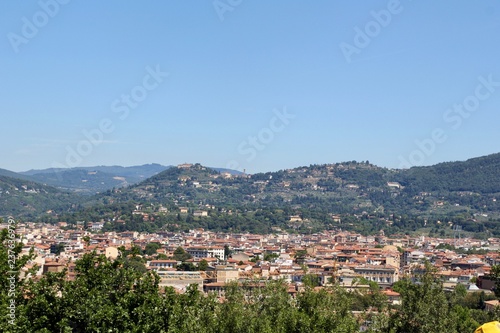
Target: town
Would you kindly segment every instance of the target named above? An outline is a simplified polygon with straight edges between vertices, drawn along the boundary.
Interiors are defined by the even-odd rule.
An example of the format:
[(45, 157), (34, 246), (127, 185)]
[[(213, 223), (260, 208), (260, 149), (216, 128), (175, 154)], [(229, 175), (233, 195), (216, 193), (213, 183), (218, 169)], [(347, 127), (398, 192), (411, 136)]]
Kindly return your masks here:
[[(309, 235), (279, 233), (263, 235), (243, 233), (219, 233), (198, 229), (182, 232), (141, 233), (137, 232), (100, 232), (94, 227), (100, 223), (88, 223), (86, 230), (81, 223), (71, 228), (65, 221), (54, 225), (40, 223), (27, 222), (17, 224), (16, 232), (23, 245), (22, 255), (34, 249), (36, 258), (24, 267), (24, 272), (37, 265), (36, 276), (29, 276), (25, 273), (23, 277), (36, 279), (48, 272), (61, 272), (66, 269), (68, 280), (74, 279), (75, 261), (91, 251), (113, 260), (124, 254), (139, 257), (146, 270), (154, 270), (160, 277), (160, 287), (172, 287), (181, 294), (192, 284), (196, 284), (199, 290), (208, 293), (213, 292), (223, 296), (226, 284), (232, 281), (261, 283), (271, 280), (284, 280), (288, 285), (289, 294), (293, 296), (303, 288), (303, 279), (305, 275), (313, 276), (315, 288), (320, 289), (336, 283), (343, 288), (350, 290), (367, 287), (367, 282), (374, 282), (380, 287), (390, 303), (396, 305), (400, 303), (399, 294), (391, 289), (392, 285), (404, 277), (408, 277), (423, 269), (425, 260), (429, 262), (437, 269), (437, 275), (441, 277), (444, 289), (453, 290), (460, 284), (470, 291), (483, 291), (487, 294), (493, 294), (494, 281), (488, 278), (492, 266), (500, 263), (500, 238), (490, 238), (485, 240), (457, 237), (453, 239), (418, 237), (391, 238), (385, 236), (382, 230), (376, 235), (366, 236), (350, 232), (332, 230)], [(486, 309), (498, 306), (498, 299), (485, 302)], [(0, 228), (8, 228), (7, 224), (2, 224)]]

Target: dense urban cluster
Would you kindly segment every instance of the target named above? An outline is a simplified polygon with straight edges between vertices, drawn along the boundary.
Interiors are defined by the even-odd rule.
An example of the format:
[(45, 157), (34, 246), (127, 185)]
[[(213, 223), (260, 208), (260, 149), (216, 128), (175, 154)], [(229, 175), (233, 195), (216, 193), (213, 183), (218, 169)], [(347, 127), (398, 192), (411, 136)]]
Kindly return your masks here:
[(348, 332), (369, 331), (404, 332), (441, 332), (439, 328), (447, 327), (447, 332), (464, 332), (496, 317), (499, 302), (495, 295), (500, 269), (498, 270), (500, 239), (492, 238), (485, 240), (457, 237), (450, 239), (406, 236), (401, 238), (386, 237), (382, 229), (377, 235), (369, 236), (337, 230), (307, 235), (280, 233), (262, 235), (245, 233), (219, 233), (198, 229), (187, 232), (167, 232), (151, 233), (98, 231), (99, 223), (73, 226), (61, 222), (55, 225), (25, 222), (16, 224), (16, 269), (9, 268), (7, 261), (9, 252), (8, 223), (2, 223), (2, 303), (4, 312), (12, 298), (7, 293), (10, 283), (8, 272), (15, 271), (16, 305), (16, 326), (4, 321), (3, 332), (21, 332), (25, 324), (34, 325), (36, 332), (116, 332)]

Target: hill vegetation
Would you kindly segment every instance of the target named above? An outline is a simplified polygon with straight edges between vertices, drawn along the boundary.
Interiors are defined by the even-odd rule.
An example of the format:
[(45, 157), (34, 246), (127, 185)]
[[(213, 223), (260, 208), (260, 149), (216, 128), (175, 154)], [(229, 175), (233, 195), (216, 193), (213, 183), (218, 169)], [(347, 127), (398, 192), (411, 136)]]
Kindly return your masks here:
[(31, 180), (52, 186), (59, 189), (71, 191), (81, 194), (90, 195), (105, 191), (113, 188), (122, 187), (137, 183), (165, 170), (169, 168), (168, 166), (163, 166), (159, 164), (145, 164), (147, 165), (129, 167), (111, 166), (82, 167), (67, 169), (57, 169), (31, 170), (19, 174), (24, 177), (28, 176)]
[(39, 217), (44, 214), (58, 215), (72, 211), (81, 200), (80, 196), (66, 192), (61, 191), (49, 186), (43, 185), (32, 181), (4, 176), (0, 176), (0, 216), (15, 216), (26, 219), (34, 219)]
[[(52, 186), (65, 191), (69, 191), (85, 195), (91, 195), (113, 189), (132, 185), (140, 182), (172, 167), (154, 163), (137, 166), (124, 167), (120, 166), (98, 166), (69, 168), (67, 169), (53, 168), (38, 170), (33, 170), (17, 173), (2, 169), (0, 169), (0, 175), (33, 181)], [(220, 172), (227, 172), (231, 174), (238, 175), (242, 173), (238, 171), (221, 168), (212, 168)]]
[[(19, 202), (4, 202), (3, 210), (10, 204), (18, 208), (7, 210), (20, 216), (38, 216), (41, 221), (54, 222), (61, 219), (73, 223), (80, 221), (106, 221), (105, 230), (123, 230), (154, 231), (160, 229), (176, 230), (198, 227), (223, 231), (247, 231), (263, 233), (278, 229), (305, 233), (332, 228), (341, 228), (368, 234), (384, 230), (387, 234), (422, 232), (431, 235), (449, 235), (454, 225), (460, 225), (464, 230), (479, 236), (500, 235), (500, 200), (500, 153), (460, 162), (442, 163), (434, 166), (397, 170), (378, 167), (367, 161), (317, 165), (250, 175), (221, 172), (198, 164), (169, 168), (136, 184), (123, 187), (116, 186), (97, 195), (79, 199), (53, 190), (39, 191), (42, 196), (53, 194), (38, 205), (33, 200), (25, 206)], [(66, 172), (65, 184), (80, 183), (91, 171), (73, 170)], [(92, 171), (95, 181), (89, 181), (97, 189), (100, 182), (110, 186), (102, 177), (110, 179), (99, 171)], [(57, 214), (45, 214), (47, 210), (57, 211)], [(48, 177), (55, 177), (53, 173), (44, 173)], [(23, 181), (17, 180), (18, 189)], [(62, 209), (70, 204), (70, 210)]]
[(77, 214), (65, 218), (83, 220), (94, 217), (93, 212), (107, 210), (108, 229), (128, 229), (152, 231), (162, 227), (177, 229), (201, 227), (213, 230), (236, 231), (269, 232), (276, 228), (300, 232), (309, 232), (335, 227), (367, 233), (377, 232), (382, 229), (390, 233), (404, 233), (424, 230), (431, 235), (443, 235), (449, 233), (454, 224), (459, 224), (464, 230), (485, 236), (489, 234), (499, 235), (500, 204), (496, 199), (500, 194), (500, 153), (463, 162), (444, 163), (431, 167), (418, 167), (407, 170), (394, 170), (378, 167), (366, 162), (350, 162), (324, 165), (314, 165), (276, 172), (231, 176), (197, 164), (187, 168), (172, 167), (138, 184), (125, 188), (111, 190), (93, 198), (85, 204)]

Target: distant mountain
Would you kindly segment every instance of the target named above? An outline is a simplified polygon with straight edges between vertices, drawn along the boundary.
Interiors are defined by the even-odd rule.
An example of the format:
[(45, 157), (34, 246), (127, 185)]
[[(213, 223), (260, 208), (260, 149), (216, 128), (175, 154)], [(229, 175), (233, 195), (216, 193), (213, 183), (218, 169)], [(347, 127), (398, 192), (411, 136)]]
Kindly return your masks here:
[[(125, 167), (119, 166), (104, 166), (82, 167), (66, 169), (53, 168), (38, 170), (33, 170), (17, 173), (10, 172), (5, 169), (5, 176), (30, 180), (53, 186), (59, 189), (72, 191), (81, 194), (91, 195), (111, 189), (132, 185), (142, 181), (172, 167), (158, 164), (144, 164), (146, 165)], [(235, 175), (242, 174), (239, 171), (221, 168), (213, 168), (220, 172), (226, 172)], [(2, 169), (0, 169), (0, 176), (2, 173)]]
[(32, 181), (15, 178), (0, 176), (0, 216), (6, 216), (10, 215), (16, 218), (30, 219), (31, 218), (38, 218), (42, 215), (47, 214), (53, 216), (60, 215), (74, 210), (80, 201), (80, 198), (74, 194), (61, 191), (49, 186), (43, 185)]
[(0, 176), (23, 179), (28, 180), (32, 180), (32, 179), (29, 175), (21, 174), (23, 173), (18, 173), (4, 169), (0, 169)]
[[(173, 167), (137, 184), (105, 193), (92, 199), (93, 205), (99, 207), (104, 204), (134, 203), (140, 206), (167, 207), (169, 211), (178, 212), (179, 207), (187, 207), (192, 210), (210, 210), (217, 219), (213, 226), (220, 228), (225, 224), (219, 220), (235, 219), (234, 215), (224, 216), (223, 212), (237, 211), (250, 221), (263, 209), (288, 214), (280, 217), (279, 227), (289, 226), (288, 219), (307, 220), (318, 228), (324, 227), (332, 222), (332, 215), (369, 216), (363, 228), (398, 230), (410, 228), (424, 227), (426, 219), (463, 221), (464, 227), (478, 232), (492, 229), (488, 221), (500, 220), (500, 170), (500, 153), (462, 162), (444, 163), (429, 167), (416, 167), (406, 170), (394, 170), (380, 167), (364, 162), (351, 162), (310, 166), (272, 172), (249, 175), (228, 175), (198, 164), (181, 167)], [(418, 217), (420, 222), (408, 222), (403, 216)], [(475, 220), (483, 221), (487, 224), (473, 224)], [(242, 221), (237, 228), (244, 231), (244, 226)], [(367, 224), (370, 220), (378, 223)]]
[[(64, 170), (56, 172), (31, 171), (23, 175), (72, 191), (102, 192), (97, 195), (87, 197), (84, 201), (24, 180), (17, 179), (13, 185), (23, 194), (34, 194), (30, 187), (37, 188), (40, 196), (53, 195), (47, 200), (57, 207), (66, 207), (68, 200), (75, 200), (73, 207), (81, 207), (62, 216), (67, 221), (104, 219), (113, 222), (118, 220), (127, 222), (119, 228), (152, 231), (167, 224), (182, 228), (201, 227), (210, 229), (264, 232), (276, 228), (295, 229), (303, 232), (336, 226), (334, 221), (343, 220), (342, 227), (365, 233), (383, 230), (390, 232), (405, 232), (423, 229), (429, 232), (441, 232), (457, 223), (465, 230), (485, 234), (490, 233), (500, 236), (500, 195), (500, 153), (459, 162), (440, 163), (434, 166), (397, 170), (378, 167), (367, 162), (350, 162), (299, 167), (292, 169), (249, 175), (223, 169), (218, 170), (198, 164), (187, 164), (171, 167), (152, 165), (125, 168), (119, 167), (99, 167)], [(37, 205), (18, 205), (18, 211), (26, 208), (35, 215)], [(204, 211), (207, 217), (194, 217), (193, 212)], [(180, 206), (188, 209), (188, 215), (180, 215)], [(20, 190), (22, 182), (31, 184), (25, 190)], [(143, 224), (142, 216), (155, 223)]]
[[(324, 165), (314, 165), (292, 169), (251, 175), (234, 175), (226, 178), (216, 170), (197, 164), (187, 168), (172, 167), (142, 182), (119, 191), (120, 195), (129, 200), (139, 201), (145, 199), (166, 204), (174, 197), (179, 203), (185, 201), (211, 204), (232, 203), (241, 205), (270, 204), (275, 200), (281, 204), (301, 205), (305, 199), (323, 207), (340, 204), (349, 209), (365, 208), (367, 211), (386, 206), (392, 209), (417, 213), (425, 212), (432, 200), (440, 201), (452, 198), (456, 204), (471, 204), (468, 198), (459, 199), (463, 193), (476, 193), (481, 197), (494, 199), (500, 192), (500, 153), (462, 162), (450, 162), (428, 167), (416, 167), (406, 170), (394, 170), (380, 167), (367, 163), (350, 162)], [(423, 195), (427, 204), (422, 206), (418, 197)], [(496, 209), (496, 203), (493, 208), (490, 201), (487, 208)]]
[(137, 183), (169, 168), (169, 166), (165, 166), (158, 164), (148, 164), (140, 166), (125, 167), (117, 166), (106, 166), (84, 167), (65, 169), (55, 169), (31, 170), (20, 173), (23, 176), (28, 176), (33, 180), (45, 184), (53, 186), (60, 189), (73, 191), (82, 194), (93, 194), (108, 190), (114, 187), (122, 187)]
[(47, 173), (53, 173), (71, 170), (76, 170), (97, 171), (126, 177), (147, 178), (155, 174), (165, 170), (171, 166), (165, 166), (155, 163), (151, 164), (146, 164), (138, 166), (122, 167), (124, 166), (99, 166), (81, 167), (66, 169), (56, 168), (52, 168), (36, 170), (33, 169), (25, 172), (20, 172), (20, 174), (31, 175)]
[(387, 184), (398, 173), (369, 164), (349, 162), (342, 164), (302, 167), (288, 170), (250, 175), (238, 175), (226, 176), (213, 169), (197, 164), (190, 167), (173, 167), (135, 185), (112, 192), (102, 194), (113, 202), (150, 202), (169, 206), (176, 205), (197, 208), (205, 206), (230, 207), (245, 207), (245, 209), (256, 209), (264, 207), (293, 207), (298, 209), (311, 205), (323, 211), (338, 212), (350, 212), (364, 208), (374, 210), (373, 204), (368, 196), (368, 192), (391, 192)]

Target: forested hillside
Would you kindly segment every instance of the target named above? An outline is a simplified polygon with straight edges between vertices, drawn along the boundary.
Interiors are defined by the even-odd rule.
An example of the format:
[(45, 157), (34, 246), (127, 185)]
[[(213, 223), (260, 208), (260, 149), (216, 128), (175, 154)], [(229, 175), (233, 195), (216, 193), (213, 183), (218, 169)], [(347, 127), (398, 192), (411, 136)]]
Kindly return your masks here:
[(0, 216), (6, 216), (10, 215), (26, 219), (34, 219), (44, 214), (50, 214), (52, 215), (66, 213), (72, 211), (81, 200), (80, 196), (58, 190), (52, 187), (40, 184), (32, 181), (15, 178), (0, 176)]
[(122, 187), (137, 183), (165, 170), (169, 168), (168, 166), (163, 166), (159, 164), (147, 164), (147, 165), (128, 167), (114, 166), (106, 166), (84, 167), (65, 169), (56, 169), (32, 170), (21, 173), (21, 175), (37, 182), (55, 187), (59, 189), (75, 192), (80, 194), (91, 195), (117, 187)]
[[(447, 232), (441, 224), (460, 223), (467, 232), (500, 234), (498, 221), (500, 209), (498, 185), (500, 181), (499, 154), (461, 162), (445, 163), (430, 167), (418, 167), (407, 170), (395, 170), (377, 167), (367, 162), (350, 162), (324, 165), (314, 165), (281, 171), (238, 176), (221, 173), (198, 164), (187, 167), (173, 167), (138, 184), (125, 188), (115, 189), (94, 197), (83, 206), (79, 213), (65, 218), (69, 220), (96, 218), (96, 211), (108, 211), (106, 216), (112, 228), (131, 228), (151, 231), (166, 225), (176, 225), (181, 228), (198, 227), (225, 231), (232, 230), (243, 230), (267, 232), (274, 228), (308, 232), (336, 226), (363, 232), (376, 232), (382, 229), (392, 232), (409, 232), (424, 228), (433, 233)], [(196, 210), (206, 211), (207, 217), (194, 215)], [(116, 220), (123, 220), (125, 224), (115, 224)], [(188, 210), (181, 214), (182, 207)], [(122, 208), (125, 203), (129, 209)], [(149, 214), (145, 220), (143, 214)]]
[[(2, 188), (2, 214), (16, 214), (20, 216), (36, 217), (43, 221), (54, 222), (62, 219), (69, 222), (105, 220), (107, 229), (153, 231), (164, 227), (181, 229), (196, 227), (225, 231), (237, 231), (268, 232), (274, 228), (304, 232), (336, 227), (367, 233), (377, 232), (383, 229), (390, 233), (405, 233), (425, 229), (430, 235), (448, 233), (454, 224), (459, 224), (464, 230), (483, 236), (500, 235), (500, 200), (500, 153), (461, 162), (442, 163), (434, 166), (397, 170), (378, 167), (368, 162), (350, 162), (310, 166), (251, 175), (222, 172), (197, 164), (169, 168), (136, 184), (123, 187), (123, 178), (112, 177), (99, 171), (73, 170), (60, 175), (69, 187), (73, 182), (76, 189), (79, 183), (89, 183), (93, 189), (108, 188), (116, 181), (114, 188), (86, 198), (72, 196), (67, 193), (29, 181), (9, 178)], [(46, 181), (58, 181), (56, 173), (43, 173)]]

